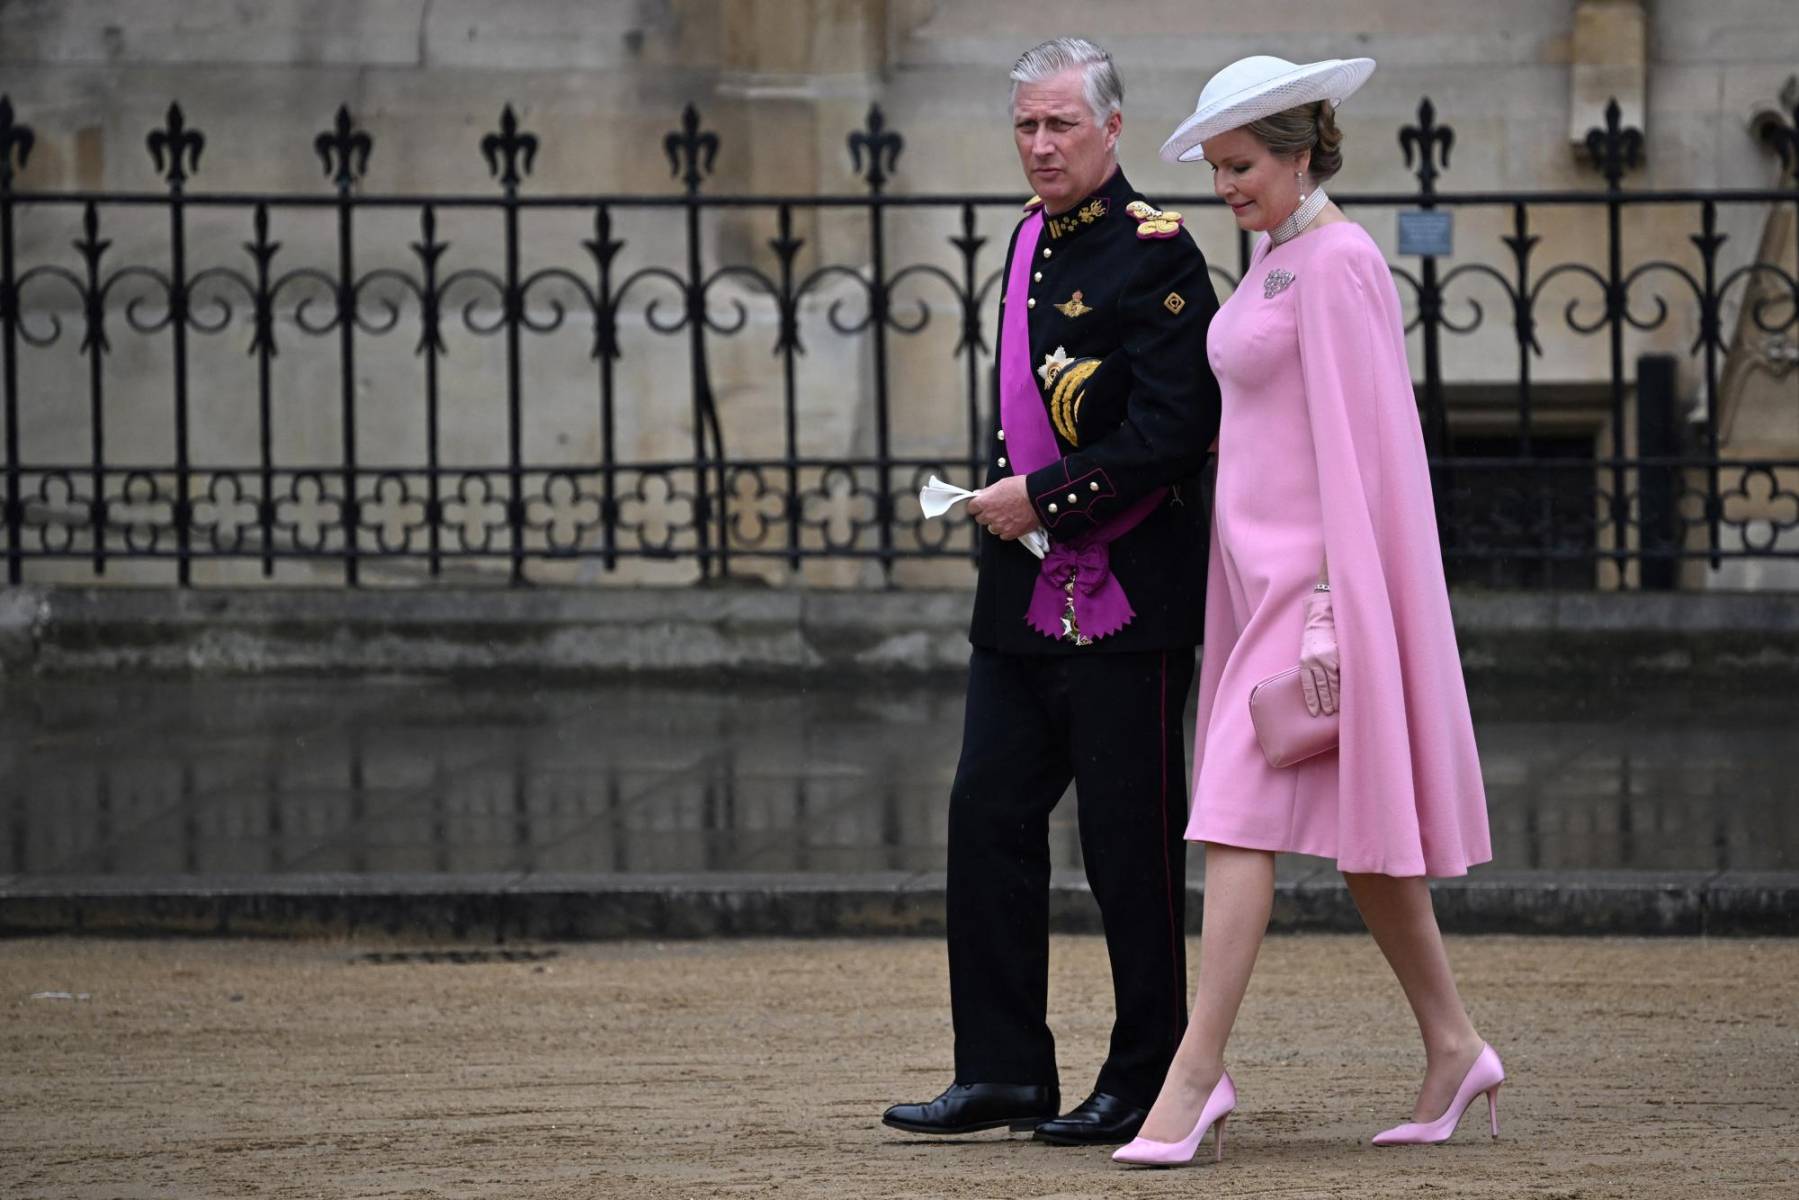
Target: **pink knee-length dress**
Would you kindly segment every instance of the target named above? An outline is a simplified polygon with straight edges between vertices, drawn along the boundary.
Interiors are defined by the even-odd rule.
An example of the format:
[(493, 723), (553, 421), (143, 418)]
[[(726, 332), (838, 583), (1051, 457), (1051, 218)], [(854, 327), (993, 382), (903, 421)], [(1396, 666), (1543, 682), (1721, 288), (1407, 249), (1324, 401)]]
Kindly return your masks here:
[[(1188, 840), (1331, 857), (1346, 872), (1452, 877), (1491, 857), (1483, 784), (1442, 568), (1427, 462), (1407, 362), (1399, 298), (1381, 253), (1359, 224), (1340, 222), (1319, 226), (1279, 246), (1263, 238), (1241, 283), (1211, 321), (1207, 348), (1223, 401)], [(1298, 663), (1305, 602), (1327, 557), (1341, 668), (1339, 748), (1291, 768), (1271, 768), (1260, 751), (1247, 708), (1253, 685)]]

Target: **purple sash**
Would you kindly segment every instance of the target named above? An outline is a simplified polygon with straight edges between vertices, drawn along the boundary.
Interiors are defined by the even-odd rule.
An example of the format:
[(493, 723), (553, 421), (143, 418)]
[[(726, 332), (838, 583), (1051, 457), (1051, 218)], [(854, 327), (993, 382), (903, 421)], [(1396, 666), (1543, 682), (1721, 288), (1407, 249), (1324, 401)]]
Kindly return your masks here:
[[(1042, 563), (1025, 619), (1038, 632), (1053, 639), (1063, 636), (1062, 619), (1070, 594), (1066, 587), (1072, 579), (1076, 624), (1082, 636), (1097, 640), (1123, 629), (1136, 615), (1110, 568), (1109, 543), (1136, 527), (1164, 500), (1166, 488), (1153, 491), (1107, 522), (1070, 541), (1053, 541)], [(1012, 467), (1022, 477), (1061, 458), (1031, 361), (1026, 302), (1037, 245), (1045, 222), (1041, 207), (1029, 217), (1019, 231), (1005, 294), (999, 379), (1001, 422)]]

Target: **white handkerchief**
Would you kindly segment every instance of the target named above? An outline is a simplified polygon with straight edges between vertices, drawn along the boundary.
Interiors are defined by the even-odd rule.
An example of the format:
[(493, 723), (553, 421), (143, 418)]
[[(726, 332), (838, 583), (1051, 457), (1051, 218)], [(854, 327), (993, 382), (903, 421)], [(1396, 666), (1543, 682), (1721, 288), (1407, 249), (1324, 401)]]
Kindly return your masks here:
[(922, 511), (927, 518), (935, 518), (941, 516), (957, 503), (972, 497), (974, 492), (945, 482), (933, 474), (921, 489), (919, 499)]
[[(933, 474), (921, 489), (919, 496), (921, 509), (927, 518), (936, 518), (947, 512), (956, 504), (973, 496), (974, 492), (945, 482)], [(1046, 555), (1049, 547), (1049, 539), (1041, 527), (1031, 531), (1019, 539), (1028, 550), (1040, 559)]]

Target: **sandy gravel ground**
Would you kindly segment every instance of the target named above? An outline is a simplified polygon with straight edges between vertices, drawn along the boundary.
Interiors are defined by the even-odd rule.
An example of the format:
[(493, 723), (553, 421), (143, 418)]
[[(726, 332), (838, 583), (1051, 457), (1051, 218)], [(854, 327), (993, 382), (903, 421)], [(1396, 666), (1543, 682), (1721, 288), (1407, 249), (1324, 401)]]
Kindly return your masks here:
[[(877, 1124), (886, 1102), (930, 1097), (950, 1078), (944, 952), (936, 941), (630, 943), (537, 948), (549, 957), (515, 962), (369, 961), (408, 947), (337, 943), (16, 941), (0, 945), (0, 1197), (23, 1198), (240, 1197), (1084, 1197), (1088, 1196), (1694, 1198), (1799, 1197), (1799, 942), (1462, 939), (1452, 947), (1477, 1018), (1509, 1064), (1496, 1145), (1472, 1117), (1449, 1147), (1376, 1151), (1366, 1136), (1407, 1114), (1420, 1060), (1399, 994), (1365, 938), (1307, 936), (1269, 942), (1230, 1057), (1242, 1094), (1223, 1163), (1176, 1172), (1124, 1171), (1098, 1150), (1052, 1148), (996, 1133), (951, 1143), (904, 1137)], [(1104, 1044), (1110, 1003), (1101, 942), (1071, 937), (1056, 942), (1052, 983), (1066, 1098), (1084, 1095)]]

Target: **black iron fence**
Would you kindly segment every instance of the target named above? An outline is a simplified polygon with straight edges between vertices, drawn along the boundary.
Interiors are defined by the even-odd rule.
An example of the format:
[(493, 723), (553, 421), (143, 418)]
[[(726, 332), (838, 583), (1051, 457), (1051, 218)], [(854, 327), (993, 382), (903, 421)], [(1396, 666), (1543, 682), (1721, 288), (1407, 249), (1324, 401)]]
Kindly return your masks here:
[[(926, 476), (978, 480), (991, 401), (991, 331), (1005, 234), (1018, 211), (1016, 195), (897, 195), (887, 191), (904, 146), (876, 106), (847, 143), (861, 195), (705, 195), (720, 144), (691, 105), (662, 145), (680, 194), (535, 197), (522, 192), (540, 146), (510, 108), (479, 145), (497, 195), (378, 195), (362, 190), (374, 142), (344, 108), (314, 143), (330, 194), (190, 193), (207, 144), (175, 105), (145, 144), (165, 187), (153, 192), (33, 192), (14, 187), (37, 139), (0, 97), (0, 332), (5, 424), (3, 546), (9, 583), (164, 562), (167, 579), (187, 587), (198, 564), (241, 563), (268, 579), (296, 561), (354, 587), (369, 563), (401, 561), (431, 579), (456, 562), (502, 563), (513, 585), (557, 577), (555, 563), (587, 564), (602, 576), (638, 560), (673, 560), (699, 579), (802, 568), (814, 559), (875, 562), (884, 581), (915, 560), (970, 561), (975, 547), (967, 522), (925, 522), (914, 498)], [(1402, 256), (1393, 266), (1419, 362), (1418, 403), (1435, 471), (1445, 554), (1461, 580), (1596, 587), (1673, 587), (1683, 565), (1717, 567), (1731, 559), (1799, 559), (1799, 457), (1739, 457), (1723, 435), (1720, 392), (1731, 364), (1749, 364), (1788, 388), (1799, 324), (1799, 263), (1762, 261), (1724, 230), (1799, 205), (1799, 138), (1788, 124), (1767, 132), (1786, 169), (1780, 189), (1627, 191), (1643, 139), (1612, 111), (1587, 142), (1602, 191), (1440, 193), (1456, 140), (1426, 99), (1398, 139), (1417, 190), (1335, 197), (1362, 220), (1385, 209), (1456, 214), (1475, 228), (1454, 257)], [(720, 397), (718, 352), (763, 333), (769, 357), (754, 372), (767, 407), (734, 423)], [(498, 342), (488, 389), (475, 401), (450, 396), (478, 339)], [(471, 403), (495, 419), (479, 454), (445, 430)], [(954, 427), (917, 435), (919, 392), (954, 397)], [(584, 365), (544, 385), (532, 362), (574, 339)], [(1543, 262), (1544, 233), (1590, 230), (1585, 256)], [(1202, 222), (1229, 222), (1210, 196), (1166, 198)], [(583, 427), (550, 444), (536, 434), (547, 406)], [(311, 257), (282, 245), (304, 222), (328, 223)], [(1234, 269), (1213, 266), (1222, 295), (1247, 265), (1251, 239), (1236, 234)], [(241, 337), (231, 380), (201, 345)], [(1591, 362), (1545, 386), (1541, 366), (1550, 354)], [(828, 343), (854, 345), (822, 378), (806, 362)], [(924, 368), (898, 350), (930, 335), (944, 343)], [(826, 392), (838, 435), (820, 439), (813, 419)], [(621, 377), (634, 354), (656, 361), (650, 379)], [(310, 442), (282, 430), (332, 416)], [(1631, 220), (1647, 213), (1656, 232), (1631, 240)], [(403, 372), (382, 341), (410, 344)], [(386, 353), (373, 395), (364, 368)], [(1587, 397), (1571, 424), (1567, 394)]]

